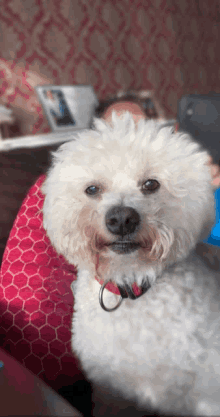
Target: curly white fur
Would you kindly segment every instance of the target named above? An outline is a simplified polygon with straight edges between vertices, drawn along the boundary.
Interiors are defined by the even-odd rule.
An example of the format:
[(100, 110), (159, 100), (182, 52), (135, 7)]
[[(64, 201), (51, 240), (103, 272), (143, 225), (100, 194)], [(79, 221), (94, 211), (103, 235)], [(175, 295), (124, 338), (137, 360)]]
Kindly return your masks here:
[[(128, 112), (122, 119), (113, 114), (111, 126), (101, 120), (95, 120), (95, 127), (78, 135), (74, 141), (64, 144), (54, 155), (54, 161), (43, 187), (45, 201), (43, 210), (44, 226), (53, 245), (71, 263), (78, 266), (78, 278), (74, 286), (75, 308), (72, 343), (74, 351), (78, 354), (89, 377), (93, 382), (114, 388), (124, 397), (133, 399), (147, 408), (149, 405), (177, 415), (220, 415), (220, 403), (217, 391), (220, 380), (220, 342), (215, 333), (219, 328), (219, 308), (216, 276), (207, 270), (191, 252), (199, 240), (208, 233), (214, 221), (214, 200), (209, 169), (207, 165), (208, 155), (186, 134), (173, 132), (171, 128), (154, 121), (141, 121), (136, 127), (131, 116)], [(111, 250), (111, 244), (115, 239), (106, 226), (105, 214), (114, 206), (133, 208), (140, 215), (140, 224), (132, 237), (140, 246), (138, 250), (123, 255)], [(95, 279), (96, 274), (105, 281), (111, 280), (120, 285), (136, 283), (140, 285), (147, 280), (152, 286), (149, 291), (137, 300), (124, 300), (119, 309), (111, 313), (103, 311), (98, 300), (100, 285)], [(142, 185), (149, 179), (157, 180), (161, 187), (153, 193), (143, 194)], [(112, 307), (117, 302), (118, 296), (105, 290), (105, 303)], [(94, 185), (100, 191), (94, 196), (88, 195), (85, 190)]]

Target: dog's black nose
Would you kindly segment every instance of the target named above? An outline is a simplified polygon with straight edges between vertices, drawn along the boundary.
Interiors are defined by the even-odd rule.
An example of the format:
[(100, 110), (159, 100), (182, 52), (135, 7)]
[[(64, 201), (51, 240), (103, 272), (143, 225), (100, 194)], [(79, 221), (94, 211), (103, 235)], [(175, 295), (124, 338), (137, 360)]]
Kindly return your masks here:
[(117, 235), (125, 236), (125, 235), (133, 233), (136, 229), (140, 222), (140, 217), (137, 211), (131, 207), (115, 206), (110, 209), (107, 213), (105, 218), (106, 226), (110, 233)]

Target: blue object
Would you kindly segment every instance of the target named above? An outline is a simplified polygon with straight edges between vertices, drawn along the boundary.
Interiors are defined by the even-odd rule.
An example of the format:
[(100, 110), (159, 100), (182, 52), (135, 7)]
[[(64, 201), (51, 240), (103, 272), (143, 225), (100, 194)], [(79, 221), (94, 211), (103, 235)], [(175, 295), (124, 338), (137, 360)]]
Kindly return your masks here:
[(210, 236), (206, 239), (203, 242), (218, 246), (220, 247), (220, 188), (216, 190), (215, 195), (216, 214), (216, 223), (211, 232)]

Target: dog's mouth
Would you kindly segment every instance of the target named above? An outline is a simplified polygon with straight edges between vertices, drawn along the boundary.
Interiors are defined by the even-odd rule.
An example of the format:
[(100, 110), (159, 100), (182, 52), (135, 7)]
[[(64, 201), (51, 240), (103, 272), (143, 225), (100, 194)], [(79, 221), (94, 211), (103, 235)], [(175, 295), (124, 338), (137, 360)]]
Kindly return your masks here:
[(141, 246), (140, 244), (136, 242), (126, 241), (117, 241), (110, 244), (108, 244), (108, 246), (110, 249), (118, 254), (128, 254), (133, 252), (139, 249)]
[(106, 248), (118, 254), (128, 254), (136, 251), (140, 249), (150, 251), (152, 247), (152, 243), (149, 239), (142, 242), (138, 242), (130, 240), (117, 240), (113, 242), (106, 242), (103, 238), (99, 237), (96, 241), (96, 248), (100, 251), (101, 251)]

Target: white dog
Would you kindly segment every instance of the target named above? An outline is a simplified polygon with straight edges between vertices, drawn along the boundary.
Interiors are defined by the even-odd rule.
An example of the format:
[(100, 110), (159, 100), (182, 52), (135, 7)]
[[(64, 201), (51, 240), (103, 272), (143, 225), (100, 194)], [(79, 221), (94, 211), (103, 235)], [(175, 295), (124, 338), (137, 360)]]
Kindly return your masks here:
[(72, 345), (74, 351), (79, 357), (89, 379), (103, 391), (115, 393), (115, 400), (120, 397), (133, 402), (139, 410), (155, 410), (172, 415), (220, 415), (220, 300), (218, 275), (206, 267), (194, 251), (197, 242), (209, 233), (214, 221), (214, 200), (207, 154), (186, 134), (173, 132), (172, 128), (157, 122), (141, 120), (137, 126), (128, 112), (120, 119), (113, 113), (111, 125), (99, 119), (95, 121), (95, 128), (79, 134), (75, 141), (64, 144), (54, 155), (54, 161), (43, 187), (45, 198), (43, 211), (45, 228), (51, 241), (58, 253), (63, 254), (68, 262), (78, 266), (78, 277), (73, 287), (75, 302), (74, 309)]

